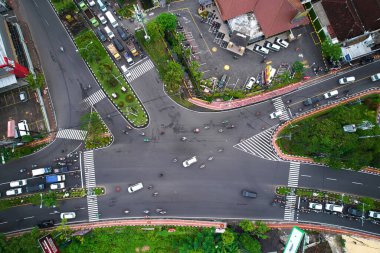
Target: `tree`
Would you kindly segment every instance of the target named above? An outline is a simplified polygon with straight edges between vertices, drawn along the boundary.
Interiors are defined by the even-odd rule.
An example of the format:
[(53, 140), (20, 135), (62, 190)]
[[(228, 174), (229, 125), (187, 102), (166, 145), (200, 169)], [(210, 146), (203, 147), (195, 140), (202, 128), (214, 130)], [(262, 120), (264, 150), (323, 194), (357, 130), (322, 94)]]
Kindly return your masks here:
[(252, 234), (258, 237), (258, 238), (265, 239), (268, 237), (265, 235), (270, 229), (264, 222), (260, 221), (256, 221), (253, 229)]
[(177, 26), (177, 19), (175, 15), (170, 13), (164, 12), (166, 13), (161, 13), (156, 19), (157, 22), (162, 31), (175, 31), (175, 30)]
[(41, 89), (44, 84), (44, 77), (42, 73), (40, 73), (35, 76), (31, 73), (29, 73), (25, 78), (26, 82), (28, 82), (31, 88), (36, 89)]
[(240, 242), (244, 249), (251, 253), (261, 253), (261, 247), (260, 243), (256, 240), (253, 239), (249, 234), (245, 233), (244, 233), (239, 237)]
[(182, 68), (180, 64), (173, 61), (170, 61), (167, 66), (166, 70), (163, 75), (163, 80), (168, 89), (167, 90), (171, 93), (177, 93), (183, 78), (184, 73)]
[(299, 78), (303, 76), (304, 72), (304, 65), (303, 63), (299, 61), (295, 61), (293, 64), (292, 68), (295, 73), (295, 75)]
[(57, 227), (56, 231), (57, 231), (61, 240), (65, 240), (69, 239), (72, 232), (72, 231), (68, 225), (67, 224), (67, 219), (62, 219), (61, 224)]
[(197, 61), (191, 61), (189, 68), (192, 76), (193, 76), (194, 80), (197, 83), (195, 84), (199, 84), (200, 83), (202, 79), (203, 73), (199, 71), (200, 65)]
[(227, 246), (232, 244), (234, 242), (235, 238), (234, 233), (228, 230), (224, 230), (226, 231), (222, 234), (222, 238), (223, 244)]
[(47, 207), (49, 207), (56, 206), (57, 204), (57, 197), (55, 192), (53, 191), (49, 191), (48, 193), (43, 195), (43, 205)]
[(333, 61), (339, 61), (339, 60), (342, 56), (342, 52), (341, 48), (339, 44), (332, 44), (331, 40), (327, 39), (322, 43), (321, 47), (323, 56)]
[(160, 28), (158, 24), (155, 20), (151, 20), (153, 21), (148, 22), (146, 26), (147, 32), (151, 39), (148, 43), (151, 42), (153, 42), (162, 38), (162, 34)]
[(246, 219), (242, 220), (239, 224), (240, 228), (245, 232), (252, 232), (254, 229), (253, 223), (249, 220)]

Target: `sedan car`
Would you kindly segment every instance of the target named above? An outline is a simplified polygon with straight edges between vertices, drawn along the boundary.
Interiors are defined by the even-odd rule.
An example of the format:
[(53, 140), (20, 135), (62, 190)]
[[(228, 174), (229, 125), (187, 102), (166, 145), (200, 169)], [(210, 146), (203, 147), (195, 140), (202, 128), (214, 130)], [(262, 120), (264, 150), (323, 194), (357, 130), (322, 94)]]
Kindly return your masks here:
[(317, 97), (312, 97), (314, 98), (307, 98), (307, 99), (303, 101), (303, 105), (306, 106), (308, 106), (319, 102), (321, 99)]
[(274, 42), (279, 45), (285, 48), (286, 48), (290, 45), (289, 44), (287, 41), (276, 37)]
[(353, 207), (349, 207), (347, 210), (347, 213), (350, 215), (357, 217), (362, 217), (363, 215), (363, 211), (361, 210), (359, 210)]
[(349, 76), (351, 77), (344, 77), (340, 79), (339, 80), (339, 84), (342, 85), (355, 82), (355, 77), (353, 76)]
[(44, 220), (37, 224), (38, 227), (42, 229), (42, 228), (46, 228), (53, 227), (54, 225), (54, 220), (52, 219), (48, 220)]
[(378, 73), (376, 74), (371, 76), (371, 80), (373, 81), (377, 81), (380, 80), (380, 73)]
[(268, 54), (269, 52), (270, 51), (266, 48), (258, 45), (255, 45), (253, 49), (257, 52), (263, 54)]
[(97, 15), (97, 16), (101, 22), (102, 24), (106, 24), (107, 23), (107, 19), (100, 13), (98, 14)]
[(60, 214), (60, 218), (63, 219), (74, 219), (76, 216), (75, 212), (64, 212)]
[(256, 80), (254, 77), (250, 77), (245, 87), (247, 90), (250, 90), (253, 86), (255, 84)]
[(54, 183), (50, 185), (50, 189), (53, 190), (57, 189), (61, 189), (65, 188), (65, 184), (62, 182), (58, 183)]
[(251, 198), (255, 198), (257, 197), (257, 193), (249, 190), (242, 190), (241, 194), (242, 194), (243, 197)]
[(323, 209), (323, 205), (319, 203), (311, 203), (310, 201), (309, 206), (309, 208), (312, 209), (317, 210), (321, 210)]
[(25, 186), (27, 184), (27, 180), (25, 179), (21, 179), (23, 180), (14, 181), (10, 182), (10, 187), (18, 187)]
[(15, 189), (11, 189), (7, 191), (6, 190), (6, 194), (7, 196), (18, 195), (22, 193), (22, 188), (13, 188)]
[(281, 111), (276, 111), (270, 114), (270, 118), (273, 119), (275, 119), (279, 117), (283, 114), (283, 111), (279, 110)]
[(197, 162), (197, 158), (198, 157), (194, 156), (189, 159), (184, 161), (183, 164), (184, 167), (188, 167), (193, 164)]
[(380, 212), (373, 211), (369, 211), (369, 217), (377, 219), (380, 219)]
[(338, 90), (334, 90), (329, 92), (328, 92), (323, 95), (325, 99), (331, 98), (331, 97), (339, 95), (338, 94)]

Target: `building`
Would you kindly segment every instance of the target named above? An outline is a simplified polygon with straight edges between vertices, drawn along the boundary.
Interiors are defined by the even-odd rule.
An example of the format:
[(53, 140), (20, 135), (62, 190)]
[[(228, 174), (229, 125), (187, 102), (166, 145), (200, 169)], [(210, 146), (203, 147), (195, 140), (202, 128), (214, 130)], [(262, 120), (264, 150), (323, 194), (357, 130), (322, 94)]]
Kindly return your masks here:
[(321, 26), (327, 36), (330, 37), (333, 43), (341, 43), (343, 55), (347, 62), (348, 61), (369, 54), (380, 45), (380, 1), (376, 0), (322, 0), (318, 1), (313, 1), (312, 8), (315, 12)]
[(296, 27), (310, 23), (309, 22), (304, 8), (300, 1), (301, 0), (214, 0), (216, 6), (218, 10), (221, 20), (227, 24), (228, 30), (228, 35), (225, 40), (228, 40), (229, 45), (227, 49), (239, 48), (238, 52), (242, 53), (246, 47), (258, 41), (269, 38), (282, 33), (287, 32)]

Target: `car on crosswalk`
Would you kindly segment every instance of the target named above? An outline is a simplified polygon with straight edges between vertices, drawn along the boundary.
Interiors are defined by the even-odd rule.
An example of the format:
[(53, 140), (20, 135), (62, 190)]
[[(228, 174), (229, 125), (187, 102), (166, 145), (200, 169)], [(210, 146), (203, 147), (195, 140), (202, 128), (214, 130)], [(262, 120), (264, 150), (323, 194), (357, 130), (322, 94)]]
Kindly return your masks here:
[(281, 110), (277, 110), (279, 111), (276, 111), (270, 114), (270, 118), (273, 119), (279, 118), (283, 113), (283, 111)]
[(131, 73), (124, 64), (123, 66), (122, 64), (121, 69), (122, 71), (124, 76), (127, 78), (131, 77)]

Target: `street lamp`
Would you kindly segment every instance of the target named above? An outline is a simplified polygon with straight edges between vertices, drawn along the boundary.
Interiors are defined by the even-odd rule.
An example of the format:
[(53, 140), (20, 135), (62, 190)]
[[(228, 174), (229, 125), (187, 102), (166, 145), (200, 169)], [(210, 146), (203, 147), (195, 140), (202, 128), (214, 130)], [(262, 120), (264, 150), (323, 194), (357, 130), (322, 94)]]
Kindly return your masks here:
[(91, 45), (93, 42), (94, 41), (90, 41), (84, 48), (80, 48), (76, 49), (76, 52), (79, 52), (81, 50), (88, 50), (87, 47)]
[(41, 193), (40, 192), (41, 203), (40, 204), (40, 208), (42, 208), (43, 199), (42, 198), (43, 194)]

